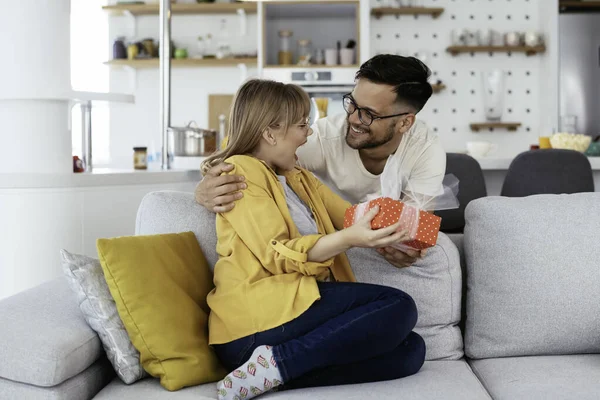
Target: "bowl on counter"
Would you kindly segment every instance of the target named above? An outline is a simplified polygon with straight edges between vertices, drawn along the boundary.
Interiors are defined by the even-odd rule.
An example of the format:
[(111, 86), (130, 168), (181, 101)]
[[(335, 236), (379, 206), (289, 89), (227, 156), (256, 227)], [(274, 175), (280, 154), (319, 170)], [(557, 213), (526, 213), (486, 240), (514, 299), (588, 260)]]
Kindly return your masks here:
[(590, 157), (600, 157), (600, 142), (592, 142), (588, 148), (585, 154)]
[(587, 135), (580, 134), (566, 133), (556, 133), (550, 137), (550, 141), (552, 148), (557, 149), (561, 149), (574, 150), (583, 153), (588, 149), (591, 143), (592, 137)]

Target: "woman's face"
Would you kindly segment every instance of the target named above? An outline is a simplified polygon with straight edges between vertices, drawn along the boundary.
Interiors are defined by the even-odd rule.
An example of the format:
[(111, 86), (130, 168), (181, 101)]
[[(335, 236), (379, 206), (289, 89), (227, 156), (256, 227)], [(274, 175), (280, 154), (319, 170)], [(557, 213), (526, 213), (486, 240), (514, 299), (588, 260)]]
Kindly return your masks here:
[(284, 131), (283, 127), (278, 127), (274, 128), (274, 135), (276, 139), (276, 144), (271, 147), (271, 161), (274, 166), (279, 169), (285, 171), (291, 170), (295, 167), (297, 159), (296, 152), (298, 148), (306, 143), (308, 137), (313, 133), (308, 118), (305, 119), (289, 126), (287, 132)]

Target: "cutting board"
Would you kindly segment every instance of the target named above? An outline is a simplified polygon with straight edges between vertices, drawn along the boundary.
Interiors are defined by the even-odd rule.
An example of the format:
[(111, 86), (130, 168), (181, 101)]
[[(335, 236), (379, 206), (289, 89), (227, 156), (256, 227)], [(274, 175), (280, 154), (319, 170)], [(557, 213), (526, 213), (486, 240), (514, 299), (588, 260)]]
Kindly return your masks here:
[(230, 109), (234, 96), (233, 94), (209, 94), (209, 129), (219, 130), (219, 115), (224, 114), (226, 118), (226, 130), (229, 117)]

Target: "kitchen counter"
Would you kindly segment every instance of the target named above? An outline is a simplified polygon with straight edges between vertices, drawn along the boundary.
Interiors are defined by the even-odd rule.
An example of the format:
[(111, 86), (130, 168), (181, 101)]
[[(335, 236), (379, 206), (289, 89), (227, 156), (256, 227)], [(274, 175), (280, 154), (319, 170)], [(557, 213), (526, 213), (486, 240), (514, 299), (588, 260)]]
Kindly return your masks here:
[[(507, 170), (512, 162), (513, 158), (500, 158), (485, 157), (481, 158), (476, 158), (480, 165), (483, 170)], [(593, 171), (600, 171), (600, 157), (588, 157)]]
[(0, 189), (28, 189), (94, 187), (103, 186), (139, 185), (172, 183), (185, 182), (198, 182), (201, 178), (199, 170), (174, 169), (170, 170), (136, 170), (97, 168), (93, 172), (87, 173), (45, 174), (0, 174)]

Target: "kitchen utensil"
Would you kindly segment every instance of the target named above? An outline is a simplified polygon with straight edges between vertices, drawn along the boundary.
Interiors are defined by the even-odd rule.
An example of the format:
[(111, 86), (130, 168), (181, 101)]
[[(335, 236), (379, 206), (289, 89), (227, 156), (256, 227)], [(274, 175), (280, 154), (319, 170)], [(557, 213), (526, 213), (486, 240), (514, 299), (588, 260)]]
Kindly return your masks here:
[(510, 32), (505, 34), (505, 42), (506, 46), (518, 46), (522, 44), (522, 37), (520, 33), (516, 32)]
[(354, 49), (352, 48), (344, 48), (340, 50), (340, 64), (343, 65), (352, 65), (354, 62)]
[(477, 41), (479, 46), (490, 46), (492, 41), (492, 31), (488, 29), (477, 30), (476, 35)]
[(577, 133), (578, 132), (577, 127), (577, 116), (575, 115), (564, 115), (560, 117), (560, 128), (561, 132), (573, 133)]
[(197, 127), (195, 121), (191, 121), (186, 127), (170, 127), (168, 131), (169, 137), (169, 156), (208, 156), (216, 150), (216, 145), (217, 131), (210, 129), (202, 129)]
[(472, 31), (466, 31), (466, 45), (469, 46), (477, 46), (478, 44), (478, 40), (476, 34), (476, 32)]
[(457, 46), (462, 46), (466, 45), (466, 39), (467, 33), (465, 30), (461, 29), (453, 29), (451, 33), (451, 39), (452, 45)]
[(492, 29), (491, 31), (490, 29), (490, 40), (491, 46), (495, 46), (499, 47), (504, 45), (504, 38), (502, 34), (498, 31)]
[(124, 41), (125, 40), (123, 37), (119, 37), (114, 41), (113, 46), (113, 59), (127, 59), (127, 50), (125, 46)]
[(484, 108), (486, 118), (490, 121), (500, 121), (503, 111), (504, 90), (505, 82), (505, 76), (503, 70), (495, 69), (490, 71), (484, 71), (482, 74), (483, 92)]
[(139, 53), (138, 46), (135, 44), (130, 44), (127, 48), (127, 57), (129, 60), (133, 60), (136, 59)]
[(142, 41), (142, 44), (144, 49), (144, 53), (149, 57), (153, 57), (155, 50), (154, 42), (152, 38), (147, 38)]
[(326, 49), (325, 52), (325, 64), (328, 65), (337, 65), (338, 63), (337, 58), (338, 60), (338, 50), (336, 49)]
[(317, 49), (316, 52), (315, 63), (319, 65), (324, 64), (325, 60), (325, 56), (324, 51), (323, 49)]
[(525, 45), (530, 47), (534, 47), (540, 45), (541, 43), (541, 35), (536, 32), (532, 31), (528, 31), (530, 32), (526, 32), (523, 36)]
[(491, 152), (495, 151), (497, 149), (497, 145), (486, 141), (471, 141), (466, 143), (467, 153), (471, 156), (476, 158), (480, 157), (485, 157)]

